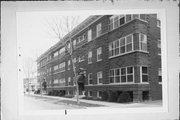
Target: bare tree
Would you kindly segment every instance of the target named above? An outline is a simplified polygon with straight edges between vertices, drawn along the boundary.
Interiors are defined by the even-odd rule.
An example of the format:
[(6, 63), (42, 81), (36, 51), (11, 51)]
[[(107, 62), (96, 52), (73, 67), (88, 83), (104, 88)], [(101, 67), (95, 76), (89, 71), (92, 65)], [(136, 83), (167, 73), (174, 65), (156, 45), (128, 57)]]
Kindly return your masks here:
[[(74, 73), (74, 80), (76, 84), (76, 91), (77, 99), (77, 103), (79, 103), (79, 91), (77, 81), (77, 73), (74, 61), (73, 60), (73, 50), (72, 43), (71, 32), (73, 29), (78, 23), (79, 17), (73, 17), (65, 16), (67, 17), (63, 17), (63, 19), (61, 19), (53, 18), (53, 23), (51, 23), (47, 22), (48, 27), (49, 29), (48, 33), (52, 36), (50, 37), (56, 37), (54, 38), (61, 40), (59, 41), (63, 40), (62, 43), (63, 41), (66, 51), (68, 51), (69, 55), (70, 55), (70, 59), (72, 64), (72, 68)], [(69, 43), (62, 39), (65, 34), (68, 34), (70, 37), (68, 41), (69, 41)], [(70, 45), (70, 49), (69, 50), (68, 44)]]
[(25, 75), (28, 80), (28, 92), (30, 95), (30, 75), (33, 71), (33, 66), (34, 62), (32, 58), (29, 57), (25, 59), (23, 66), (23, 71)]

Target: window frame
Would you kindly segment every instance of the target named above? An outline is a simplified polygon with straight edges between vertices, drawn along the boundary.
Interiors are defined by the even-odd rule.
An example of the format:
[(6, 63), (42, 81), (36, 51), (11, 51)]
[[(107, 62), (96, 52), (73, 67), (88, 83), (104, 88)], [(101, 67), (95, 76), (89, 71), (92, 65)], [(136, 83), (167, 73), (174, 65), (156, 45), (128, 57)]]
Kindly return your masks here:
[[(97, 72), (97, 84), (102, 84), (103, 82), (102, 83), (103, 75), (102, 71), (98, 71), (100, 72)], [(100, 80), (98, 79), (101, 79), (101, 82), (99, 82)]]
[[(118, 40), (113, 41), (109, 43), (109, 58), (118, 56), (122, 55), (127, 54), (134, 51), (134, 39), (133, 34), (129, 34), (129, 35), (127, 35), (118, 39)], [(127, 43), (127, 39), (130, 35), (131, 36), (131, 42), (129, 43)], [(127, 46), (130, 45), (131, 43), (131, 50), (129, 51), (127, 51)], [(118, 54), (116, 54), (116, 49), (120, 49), (119, 50)], [(117, 41), (119, 41), (118, 44), (119, 42), (119, 46), (116, 46)], [(121, 44), (123, 40), (124, 40), (124, 44), (123, 45)], [(124, 52), (121, 51), (123, 50), (121, 50), (124, 46)]]
[(88, 32), (88, 38), (87, 36), (88, 42), (92, 41), (92, 29), (89, 29)]
[[(140, 83), (144, 83), (142, 84), (146, 83), (144, 84), (149, 84), (149, 78), (148, 70), (148, 66), (140, 66)], [(147, 75), (148, 81), (148, 82), (144, 82), (142, 81), (142, 77), (143, 75)], [(142, 67), (147, 67), (147, 73), (145, 74), (146, 73), (142, 73)]]
[[(97, 91), (97, 98), (102, 98), (102, 91)], [(101, 92), (101, 97), (99, 93), (99, 92)]]
[[(125, 66), (127, 67), (123, 67), (111, 69), (109, 70), (109, 84), (127, 84), (131, 84), (135, 82), (135, 75), (134, 71), (135, 73), (134, 68), (136, 66)], [(133, 81), (132, 82), (128, 82), (128, 75), (133, 75)], [(132, 72), (134, 73), (128, 74), (127, 73), (127, 69), (130, 67), (132, 67), (133, 71)], [(125, 68), (125, 74), (122, 75), (121, 73), (123, 68), (124, 70)], [(124, 81), (123, 83), (122, 80), (123, 75), (126, 79), (125, 83)], [(119, 77), (119, 82), (116, 82), (116, 77)], [(116, 74), (116, 70), (118, 69), (119, 71), (119, 75)], [(113, 71), (114, 73), (111, 77), (110, 71)], [(111, 80), (110, 79), (113, 78), (113, 82), (112, 83), (110, 82)]]
[[(102, 47), (99, 47), (97, 50), (97, 62), (102, 61)], [(99, 58), (100, 55), (100, 60)]]
[(100, 23), (96, 25), (96, 37), (99, 37), (102, 33), (102, 24)]
[[(142, 33), (139, 33), (139, 50), (144, 52), (148, 52), (148, 48), (147, 43), (148, 45), (147, 41), (148, 43), (147, 39), (147, 35)], [(141, 40), (141, 35), (144, 35), (146, 39), (146, 50), (143, 50), (142, 48), (142, 44), (143, 42)]]
[[(92, 73), (88, 73), (88, 85), (89, 85), (93, 85), (93, 82)], [(90, 83), (90, 79), (92, 82), (91, 84)], [(91, 78), (90, 77), (91, 75)]]
[(91, 64), (92, 62), (92, 51), (89, 51), (88, 54), (88, 64)]
[[(162, 84), (162, 68), (158, 68), (158, 83), (161, 84)], [(159, 78), (161, 75), (161, 81), (160, 83)]]

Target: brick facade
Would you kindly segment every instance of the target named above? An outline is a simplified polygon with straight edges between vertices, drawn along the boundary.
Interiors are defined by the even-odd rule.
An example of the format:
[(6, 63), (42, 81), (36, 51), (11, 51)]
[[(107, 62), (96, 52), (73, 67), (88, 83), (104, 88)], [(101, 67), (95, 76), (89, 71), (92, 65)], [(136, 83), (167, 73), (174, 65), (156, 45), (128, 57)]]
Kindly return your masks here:
[[(133, 19), (134, 15), (126, 15), (126, 19), (119, 18), (118, 21), (120, 26), (110, 31), (110, 18), (113, 15), (96, 16), (92, 16), (84, 22), (77, 26), (76, 31), (73, 31), (71, 40), (77, 40), (77, 38), (83, 35), (84, 36), (84, 40), (76, 44), (76, 46), (73, 46), (73, 55), (78, 61), (78, 57), (84, 55), (84, 61), (75, 63), (76, 69), (82, 68), (86, 70), (85, 86), (86, 96), (91, 93), (93, 98), (97, 98), (98, 91), (107, 91), (109, 90), (122, 92), (123, 91), (127, 91), (133, 93), (133, 102), (142, 101), (145, 93), (148, 93), (149, 99), (155, 100), (162, 99), (162, 85), (158, 81), (158, 68), (161, 68), (161, 58), (159, 54), (159, 49), (157, 46), (158, 42), (157, 42), (160, 37), (160, 29), (157, 25), (156, 15), (151, 15), (147, 14), (145, 15), (140, 15), (139, 18)], [(53, 55), (56, 51), (63, 47), (64, 47), (61, 41), (39, 57), (37, 61), (38, 63), (39, 80), (43, 78), (45, 78), (48, 84), (48, 92), (55, 90), (61, 90), (65, 91), (65, 94), (75, 94), (75, 87), (73, 82), (74, 74), (72, 67), (72, 60), (70, 66), (70, 70), (68, 70), (68, 60), (70, 60), (70, 56), (66, 49), (65, 53), (54, 58)], [(123, 38), (126, 39), (125, 46), (125, 50), (121, 45), (117, 50), (119, 49), (119, 55), (109, 56), (110, 49), (109, 47), (111, 43), (120, 39), (120, 43), (116, 43), (121, 44)], [(120, 72), (119, 78), (122, 81), (118, 83), (110, 83), (110, 69), (115, 72), (119, 70)], [(65, 61), (65, 72), (54, 73), (59, 71), (53, 71), (53, 67)], [(147, 36), (147, 40), (146, 45), (144, 49), (148, 49), (145, 51), (139, 49), (143, 49), (143, 43), (140, 43), (140, 39)], [(61, 80), (61, 77), (65, 79), (65, 86), (60, 86), (60, 80), (58, 84), (54, 84), (55, 79)], [(98, 84), (97, 79), (97, 73), (101, 71), (102, 73), (102, 84)], [(101, 32), (100, 36), (96, 37), (97, 35), (96, 26), (101, 22)], [(97, 61), (97, 49), (101, 47), (101, 61)], [(90, 65), (88, 62), (88, 52), (92, 50), (92, 62)], [(88, 85), (88, 74), (92, 72), (92, 85)], [(92, 30), (92, 40), (88, 42), (88, 30)], [(64, 39), (67, 43), (70, 36), (65, 36)], [(148, 79), (148, 82), (142, 84), (142, 79)], [(131, 38), (130, 42), (128, 47), (128, 36), (132, 37)], [(131, 20), (123, 24), (123, 22), (131, 18), (128, 17), (132, 17)], [(121, 49), (127, 51), (120, 54)], [(125, 69), (125, 74), (120, 73)], [(123, 78), (127, 82), (122, 83)], [(147, 68), (147, 73), (142, 73), (142, 71), (146, 71)], [(51, 67), (51, 71), (46, 71)], [(67, 81), (70, 76), (71, 81)], [(42, 63), (44, 59), (45, 63), (43, 65)], [(50, 56), (51, 59), (46, 59)], [(127, 72), (130, 70), (130, 73)], [(116, 77), (113, 78), (116, 80)], [(87, 92), (92, 91), (89, 93)]]

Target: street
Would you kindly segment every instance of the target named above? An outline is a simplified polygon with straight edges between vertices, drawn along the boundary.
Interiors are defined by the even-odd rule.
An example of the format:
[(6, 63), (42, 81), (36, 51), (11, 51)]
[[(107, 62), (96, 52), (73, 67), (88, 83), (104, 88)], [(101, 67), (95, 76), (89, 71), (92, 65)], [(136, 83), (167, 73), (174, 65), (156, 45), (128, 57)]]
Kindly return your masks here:
[(69, 109), (82, 109), (83, 107), (81, 106), (69, 105), (61, 102), (60, 103), (58, 99), (45, 98), (41, 97), (31, 96), (25, 95), (24, 98), (24, 110), (54, 110)]
[(153, 101), (137, 103), (127, 103), (129, 104), (117, 103), (109, 102), (97, 101), (81, 99), (79, 104), (78, 105), (75, 98), (68, 98), (58, 97), (43, 95), (44, 96), (36, 95), (25, 95), (24, 98), (24, 109), (25, 111), (30, 110), (54, 110), (71, 109), (87, 109), (93, 107), (103, 107), (120, 108), (128, 108), (145, 107), (158, 107), (162, 106), (162, 101)]

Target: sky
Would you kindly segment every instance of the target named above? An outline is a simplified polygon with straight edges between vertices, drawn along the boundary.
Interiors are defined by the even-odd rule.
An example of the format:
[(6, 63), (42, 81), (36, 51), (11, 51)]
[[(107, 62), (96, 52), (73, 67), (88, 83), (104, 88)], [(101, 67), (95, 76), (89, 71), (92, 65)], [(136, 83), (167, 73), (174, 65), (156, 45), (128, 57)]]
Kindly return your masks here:
[[(50, 25), (53, 24), (53, 19), (60, 20), (64, 18), (62, 12), (18, 12), (17, 15), (17, 31), (18, 41), (20, 45), (22, 54), (22, 57), (23, 65), (28, 58), (33, 59), (34, 63), (38, 56), (39, 56), (42, 54), (52, 46), (58, 42), (58, 41), (59, 40), (52, 36), (52, 32), (50, 28), (48, 27), (49, 23)], [(77, 17), (79, 18), (78, 22), (80, 23), (88, 17), (90, 15), (81, 15)], [(34, 65), (34, 69), (36, 69), (36, 65)]]

